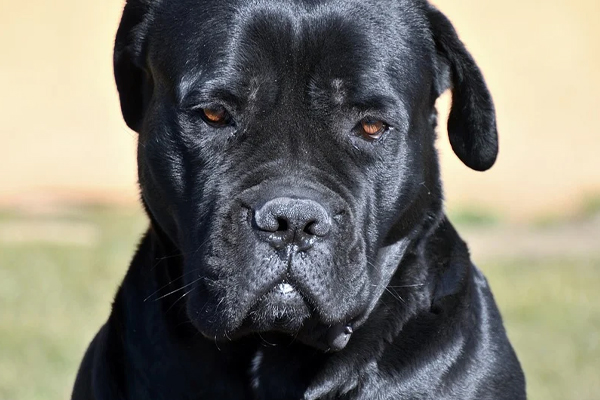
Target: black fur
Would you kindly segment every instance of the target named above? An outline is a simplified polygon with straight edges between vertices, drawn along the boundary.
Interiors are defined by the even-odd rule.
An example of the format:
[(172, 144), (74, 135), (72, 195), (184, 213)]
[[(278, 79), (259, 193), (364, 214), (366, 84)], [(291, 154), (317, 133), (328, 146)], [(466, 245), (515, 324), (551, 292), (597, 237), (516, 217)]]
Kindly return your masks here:
[[(493, 166), (498, 148), (493, 102), (478, 68), (443, 14), (420, 0), (252, 0), (128, 0), (115, 44), (115, 75), (125, 122), (139, 133), (138, 164), (142, 200), (151, 223), (115, 299), (111, 316), (92, 342), (82, 362), (73, 393), (73, 400), (136, 399), (525, 399), (525, 381), (485, 278), (470, 261), (468, 250), (444, 214), (435, 142), (435, 99), (450, 87), (454, 98), (448, 125), (453, 150), (467, 166), (481, 171)], [(389, 128), (376, 140), (361, 134), (361, 121), (380, 121)], [(231, 115), (221, 126), (209, 122), (202, 109), (224, 109)]]

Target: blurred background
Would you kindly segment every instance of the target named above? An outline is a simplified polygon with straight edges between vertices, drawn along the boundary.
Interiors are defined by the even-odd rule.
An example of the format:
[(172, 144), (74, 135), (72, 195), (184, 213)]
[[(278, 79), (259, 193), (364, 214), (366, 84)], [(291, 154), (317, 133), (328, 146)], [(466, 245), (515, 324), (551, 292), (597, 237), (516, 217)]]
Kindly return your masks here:
[[(496, 102), (501, 148), (497, 164), (488, 173), (471, 172), (452, 154), (442, 125), (439, 137), (448, 213), (469, 243), (475, 261), (487, 275), (504, 316), (508, 332), (527, 374), (529, 399), (600, 400), (600, 24), (600, 0), (487, 0), (438, 0), (434, 2), (448, 15), (483, 71)], [(86, 346), (109, 313), (111, 300), (147, 222), (137, 202), (135, 151), (137, 137), (122, 121), (112, 74), (112, 45), (124, 1), (33, 0), (0, 3), (0, 300), (0, 400), (68, 399), (76, 371)], [(447, 114), (448, 96), (439, 102), (440, 111)]]

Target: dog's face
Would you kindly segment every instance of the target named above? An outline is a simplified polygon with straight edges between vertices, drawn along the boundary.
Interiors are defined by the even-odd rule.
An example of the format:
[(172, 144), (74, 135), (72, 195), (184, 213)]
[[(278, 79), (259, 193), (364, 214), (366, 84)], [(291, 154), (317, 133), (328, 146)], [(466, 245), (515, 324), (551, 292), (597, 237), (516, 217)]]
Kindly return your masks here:
[(493, 106), (479, 72), (445, 18), (422, 1), (321, 2), (165, 1), (128, 2), (117, 38), (115, 69), (125, 120), (139, 135), (138, 163), (142, 196), (153, 221), (182, 255), (187, 314), (199, 331), (213, 339), (232, 338), (250, 332), (278, 331), (294, 335), (306, 343), (322, 348), (328, 331), (359, 325), (368, 316), (395, 268), (381, 263), (378, 256), (383, 248), (408, 235), (429, 212), (438, 212), (440, 195), (434, 139), (435, 100), (453, 81), (455, 97), (450, 124), (452, 145), (463, 161), (475, 169), (486, 169), (495, 161), (496, 141)]

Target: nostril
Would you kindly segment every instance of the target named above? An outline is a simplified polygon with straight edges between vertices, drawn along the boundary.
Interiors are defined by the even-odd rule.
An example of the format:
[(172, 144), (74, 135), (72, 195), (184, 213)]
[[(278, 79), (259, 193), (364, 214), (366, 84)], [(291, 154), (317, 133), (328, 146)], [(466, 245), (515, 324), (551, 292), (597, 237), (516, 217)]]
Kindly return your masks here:
[(277, 218), (278, 228), (275, 230), (279, 232), (284, 232), (288, 230), (289, 229), (289, 225), (287, 220), (284, 218), (280, 218)]
[(311, 235), (316, 235), (315, 228), (316, 223), (317, 225), (317, 221), (316, 221), (312, 220), (314, 221), (309, 221), (305, 226), (303, 230), (304, 233)]
[(327, 217), (320, 219), (312, 220), (304, 226), (303, 231), (305, 233), (312, 236), (317, 236), (322, 237), (326, 236), (329, 232), (331, 228), (331, 220)]

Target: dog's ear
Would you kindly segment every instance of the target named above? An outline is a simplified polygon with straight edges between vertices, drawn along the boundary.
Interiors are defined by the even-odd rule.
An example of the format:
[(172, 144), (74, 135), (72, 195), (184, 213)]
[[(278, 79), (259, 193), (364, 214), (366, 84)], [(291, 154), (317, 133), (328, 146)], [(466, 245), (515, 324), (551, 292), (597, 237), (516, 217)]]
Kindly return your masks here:
[(483, 171), (489, 169), (495, 162), (498, 151), (498, 140), (494, 105), (492, 99), (480, 70), (460, 39), (451, 23), (446, 16), (432, 6), (428, 6), (428, 19), (435, 44), (439, 63), (437, 70), (436, 88), (437, 96), (450, 87), (452, 91), (452, 105), (448, 121), (448, 132), (451, 145), (455, 153), (463, 163), (474, 170)]
[(122, 113), (126, 124), (135, 131), (139, 132), (140, 127), (147, 104), (151, 81), (146, 69), (145, 54), (145, 45), (148, 28), (151, 17), (151, 7), (154, 0), (128, 0), (125, 6), (120, 24), (116, 36), (113, 61), (114, 65), (114, 74), (119, 95)]

